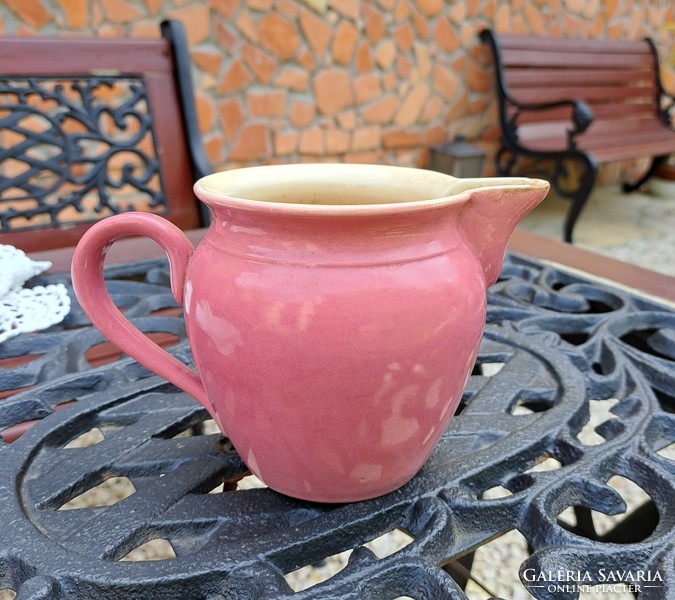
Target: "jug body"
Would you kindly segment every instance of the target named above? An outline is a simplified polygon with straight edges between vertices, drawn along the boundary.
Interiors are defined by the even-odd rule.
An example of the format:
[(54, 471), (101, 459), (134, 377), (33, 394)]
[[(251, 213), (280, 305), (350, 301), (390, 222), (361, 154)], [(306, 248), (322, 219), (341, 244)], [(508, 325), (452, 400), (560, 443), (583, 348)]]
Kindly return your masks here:
[[(152, 370), (188, 392), (205, 407), (251, 469), (271, 488), (294, 497), (323, 502), (343, 502), (367, 499), (392, 491), (407, 482), (426, 461), (457, 407), (477, 353), (485, 320), (487, 286), (496, 280), (508, 237), (518, 221), (546, 195), (548, 183), (520, 178), (461, 180), (431, 171), (382, 166), (317, 164), (255, 167), (211, 175), (197, 182), (194, 192), (211, 210), (212, 223), (196, 251), (179, 229), (155, 215), (131, 213), (102, 220), (85, 234), (73, 257), (73, 285), (84, 310), (108, 339)], [(106, 293), (102, 272), (106, 249), (118, 236), (142, 234), (158, 242), (170, 258), (173, 296), (184, 306), (185, 324), (197, 371), (192, 371), (134, 329)]]
[(427, 459), (458, 404), (477, 351), (485, 318), (485, 284), (480, 266), (455, 234), (452, 215), (433, 212), (401, 218), (345, 220), (313, 219), (257, 219), (248, 224), (236, 214), (215, 210), (211, 231), (197, 249), (187, 272), (185, 307), (187, 331), (198, 369), (220, 424), (251, 470), (271, 487), (292, 496), (328, 502), (358, 501), (394, 490), (412, 477)]

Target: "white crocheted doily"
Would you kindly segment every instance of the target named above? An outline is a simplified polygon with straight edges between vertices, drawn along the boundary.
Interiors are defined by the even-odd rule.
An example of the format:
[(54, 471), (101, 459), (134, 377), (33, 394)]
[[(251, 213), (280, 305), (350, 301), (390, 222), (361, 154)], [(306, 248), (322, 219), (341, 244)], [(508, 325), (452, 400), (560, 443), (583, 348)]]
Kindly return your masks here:
[(64, 284), (53, 284), (23, 289), (24, 282), (50, 268), (51, 263), (47, 261), (34, 261), (27, 257), (24, 252), (9, 245), (0, 245), (0, 343), (20, 333), (41, 330), (60, 322), (70, 312), (70, 299)]

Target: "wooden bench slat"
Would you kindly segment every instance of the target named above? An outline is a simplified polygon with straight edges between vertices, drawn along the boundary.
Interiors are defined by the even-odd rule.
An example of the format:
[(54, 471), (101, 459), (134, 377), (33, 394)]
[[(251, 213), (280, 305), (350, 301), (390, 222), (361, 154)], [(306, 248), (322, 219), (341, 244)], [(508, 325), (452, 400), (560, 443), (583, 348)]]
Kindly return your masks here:
[(579, 146), (584, 149), (592, 149), (608, 147), (610, 148), (616, 145), (623, 146), (636, 146), (645, 143), (650, 143), (665, 142), (671, 144), (675, 151), (675, 133), (662, 127), (661, 130), (625, 131), (617, 133), (604, 132), (585, 134), (577, 138)]
[(163, 38), (130, 40), (122, 39), (96, 38), (7, 37), (0, 39), (0, 60), (3, 76), (35, 75), (37, 63), (41, 75), (75, 76), (93, 73), (97, 71), (118, 73), (123, 75), (153, 72), (172, 75), (174, 65), (169, 41)]
[(577, 88), (583, 88), (588, 85), (627, 85), (645, 82), (653, 84), (654, 78), (653, 70), (645, 69), (618, 70), (614, 69), (590, 69), (582, 71), (567, 69), (531, 68), (516, 68), (505, 69), (505, 76), (511, 90), (515, 91), (517, 88), (538, 87), (553, 85), (561, 86), (571, 86)]
[[(618, 131), (633, 132), (663, 130), (663, 124), (651, 115), (643, 115), (636, 118), (596, 120), (590, 126), (584, 135), (597, 135), (606, 133), (613, 136)], [(551, 138), (566, 135), (571, 126), (571, 121), (567, 119), (547, 122), (539, 122), (523, 124), (519, 128), (519, 134), (522, 141)]]
[[(636, 156), (666, 156), (675, 151), (675, 145), (661, 141), (638, 144), (631, 146), (626, 146), (610, 148), (604, 148), (584, 149), (590, 153), (597, 163), (601, 164), (623, 160), (631, 160), (636, 158)], [(546, 142), (538, 142), (532, 145), (532, 151), (536, 153), (560, 153), (565, 149), (561, 144), (553, 140)]]
[(578, 52), (609, 52), (618, 54), (623, 53), (630, 54), (649, 46), (644, 40), (608, 40), (576, 39), (572, 40), (566, 38), (527, 36), (500, 34), (497, 38), (498, 44), (501, 49), (519, 49), (541, 51), (569, 52), (571, 48)]
[(615, 104), (624, 104), (628, 101), (641, 101), (651, 104), (651, 108), (655, 113), (656, 101), (656, 88), (651, 85), (642, 87), (614, 87), (604, 86), (584, 88), (581, 94), (578, 88), (565, 87), (522, 88), (513, 92), (514, 99), (521, 103), (542, 103), (582, 97), (585, 102), (592, 105), (596, 103)]
[(617, 131), (624, 131), (628, 132), (639, 131), (645, 132), (652, 131), (661, 131), (672, 132), (664, 127), (663, 123), (652, 114), (648, 115), (639, 115), (634, 118), (625, 118), (594, 120), (585, 133), (599, 134), (604, 133), (615, 135)]
[(607, 148), (595, 148), (591, 151), (593, 155), (599, 163), (603, 163), (612, 162), (620, 160), (631, 160), (640, 157), (644, 157), (667, 156), (675, 151), (675, 141), (658, 141), (627, 146), (618, 146)]
[(599, 53), (590, 54), (578, 51), (562, 53), (530, 50), (508, 49), (501, 52), (504, 67), (520, 66), (547, 67), (569, 69), (573, 68), (582, 69), (595, 69), (599, 67), (606, 69), (616, 69), (649, 68), (653, 63), (652, 56), (647, 52), (638, 54), (632, 53), (621, 54)]
[[(585, 146), (590, 143), (595, 145), (599, 144), (610, 145), (614, 143), (626, 143), (630, 145), (633, 141), (655, 139), (675, 140), (675, 132), (665, 127), (660, 123), (653, 120), (641, 119), (627, 121), (621, 121), (619, 129), (611, 121), (594, 123), (583, 133), (575, 137), (577, 144)], [(539, 132), (539, 139), (545, 139), (544, 128), (538, 131), (529, 128), (533, 126), (526, 126), (521, 129), (522, 137), (528, 140), (536, 139)], [(551, 126), (551, 132), (559, 131), (561, 130)], [(555, 132), (554, 134), (548, 137), (555, 137)]]
[[(596, 120), (602, 120), (616, 118), (639, 118), (645, 116), (655, 117), (654, 105), (644, 103), (637, 103), (633, 104), (628, 103), (624, 104), (600, 104), (593, 106), (593, 113)], [(518, 123), (522, 124), (527, 123), (552, 121), (553, 122), (564, 119), (571, 123), (572, 108), (566, 106), (558, 108), (533, 111), (523, 111), (518, 118)], [(510, 117), (517, 111), (513, 108), (506, 112)]]
[[(599, 162), (609, 162), (626, 159), (632, 159), (640, 157), (659, 156), (667, 155), (675, 151), (675, 134), (670, 139), (664, 138), (628, 139), (608, 147), (606, 140), (598, 139), (579, 140), (578, 149), (589, 152)], [(566, 140), (558, 138), (533, 140), (528, 146), (534, 151), (541, 152), (564, 152), (567, 147)]]

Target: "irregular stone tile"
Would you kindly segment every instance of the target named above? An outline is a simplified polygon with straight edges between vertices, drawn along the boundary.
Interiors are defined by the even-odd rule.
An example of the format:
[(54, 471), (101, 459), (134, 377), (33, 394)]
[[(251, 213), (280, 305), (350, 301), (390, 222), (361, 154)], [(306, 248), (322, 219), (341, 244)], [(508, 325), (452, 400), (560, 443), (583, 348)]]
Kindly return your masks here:
[(208, 160), (214, 167), (219, 168), (223, 164), (225, 143), (224, 138), (221, 134), (212, 134), (212, 135), (204, 137), (204, 149)]
[(367, 42), (361, 42), (356, 52), (355, 63), (355, 68), (357, 73), (361, 73), (369, 71), (374, 68), (374, 64), (369, 46)]
[(283, 156), (295, 153), (297, 150), (299, 135), (296, 131), (279, 131), (274, 133), (274, 148), (276, 156)]
[(371, 44), (374, 44), (381, 40), (386, 34), (386, 29), (384, 24), (384, 20), (380, 12), (374, 8), (366, 4), (364, 4), (362, 9), (363, 13), (365, 32)]
[(271, 10), (274, 6), (274, 0), (246, 0), (246, 5), (250, 8), (255, 11), (263, 12)]
[[(443, 0), (416, 0), (416, 4), (419, 9), (422, 13), (428, 17), (433, 17), (440, 13), (444, 8), (444, 4)], [(460, 2), (456, 4), (463, 4), (463, 2)]]
[(421, 40), (427, 40), (429, 37), (429, 23), (428, 19), (417, 10), (412, 9), (412, 21), (414, 25), (416, 31), (417, 37)]
[(457, 70), (452, 71), (438, 64), (433, 67), (433, 76), (432, 80), (433, 84), (433, 89), (441, 95), (445, 100), (450, 100), (454, 97), (461, 86), (461, 82), (459, 78), (456, 74)]
[(220, 21), (216, 23), (215, 32), (215, 41), (218, 48), (230, 53), (233, 54), (238, 43), (238, 39), (236, 34), (228, 25)]
[(374, 123), (383, 125), (391, 123), (399, 105), (399, 101), (396, 95), (389, 94), (371, 103), (366, 107), (361, 110), (361, 115), (365, 123)]
[(88, 0), (57, 0), (64, 13), (66, 18), (66, 23), (69, 28), (76, 29), (82, 29), (88, 26)]
[(329, 0), (328, 2), (330, 7), (342, 16), (356, 21), (360, 15), (360, 0)]
[(325, 150), (327, 154), (332, 155), (342, 154), (348, 152), (350, 143), (350, 135), (344, 131), (336, 129), (330, 129), (325, 131)]
[(531, 3), (527, 3), (524, 8), (524, 13), (525, 21), (529, 27), (529, 32), (534, 35), (542, 35), (544, 30), (544, 20), (540, 8)]
[(197, 93), (195, 96), (195, 101), (197, 116), (199, 130), (203, 134), (211, 130), (214, 125), (216, 112), (213, 99), (209, 96), (203, 93)]
[(396, 47), (393, 41), (389, 39), (384, 39), (377, 47), (375, 54), (375, 62), (384, 70), (388, 69), (393, 63), (396, 57), (397, 53)]
[(342, 20), (336, 29), (332, 45), (332, 56), (334, 63), (347, 66), (351, 61), (359, 35), (357, 30), (350, 21)]
[(253, 123), (246, 126), (242, 129), (238, 139), (228, 158), (233, 161), (247, 161), (269, 157), (271, 149), (269, 125), (260, 123)]
[(299, 129), (305, 127), (315, 119), (316, 115), (316, 108), (314, 103), (303, 100), (296, 100), (292, 102), (290, 112), (290, 120), (291, 124)]
[(193, 50), (191, 53), (191, 58), (197, 67), (215, 76), (219, 73), (223, 60), (222, 54), (216, 51), (210, 50)]
[(323, 19), (307, 10), (301, 10), (299, 14), (299, 21), (301, 30), (313, 51), (316, 58), (321, 60), (330, 40), (331, 30), (329, 24)]
[(141, 19), (133, 22), (128, 31), (128, 36), (135, 38), (153, 38), (160, 37), (160, 30), (159, 25), (155, 19)]
[(440, 49), (450, 54), (454, 53), (459, 48), (460, 44), (459, 39), (450, 21), (445, 17), (438, 18), (438, 20), (434, 29), (434, 40)]
[(426, 102), (421, 116), (421, 120), (423, 123), (427, 123), (437, 118), (441, 113), (445, 103), (441, 98), (435, 95), (433, 95), (428, 98)]
[(231, 19), (234, 14), (239, 7), (240, 3), (240, 0), (210, 0), (209, 5), (210, 7), (227, 18), (227, 19)]
[(253, 21), (249, 12), (245, 11), (240, 13), (234, 22), (237, 29), (245, 38), (254, 43), (258, 42), (258, 32), (256, 24)]
[(350, 74), (344, 69), (331, 68), (320, 71), (314, 78), (313, 87), (318, 109), (324, 115), (330, 115), (338, 112), (352, 103), (353, 98)]
[(352, 136), (351, 151), (353, 152), (377, 149), (380, 145), (381, 131), (380, 127), (376, 126), (367, 126), (355, 130)]
[(309, 80), (309, 73), (304, 69), (293, 66), (287, 66), (282, 68), (279, 74), (274, 81), (275, 85), (297, 92), (308, 90)]
[(281, 116), (285, 114), (286, 110), (286, 90), (281, 90), (269, 89), (267, 90), (249, 90), (246, 95), (248, 110), (249, 117), (266, 117)]
[(148, 10), (150, 14), (155, 16), (158, 15), (164, 3), (164, 0), (145, 0), (145, 5)]
[(261, 45), (282, 60), (290, 60), (295, 55), (299, 48), (300, 42), (296, 29), (292, 23), (275, 13), (270, 13), (261, 19), (258, 25), (259, 41)]
[(394, 120), (396, 124), (401, 126), (414, 124), (417, 120), (422, 110), (422, 108), (429, 94), (430, 90), (429, 85), (425, 82), (421, 82), (413, 87), (401, 103)]
[(409, 0), (400, 0), (394, 9), (393, 15), (395, 22), (400, 22), (404, 21), (408, 19), (410, 15), (410, 4)]
[[(143, 11), (132, 3), (124, 0), (101, 0), (102, 7), (107, 19), (111, 23), (127, 23), (144, 16)], [(27, 8), (39, 3), (34, 0), (20, 0)], [(8, 5), (13, 3), (17, 0), (8, 0)]]
[[(168, 14), (168, 17), (182, 22), (185, 28), (189, 46), (193, 46), (207, 40), (210, 34), (210, 27), (211, 23), (209, 7), (204, 4), (197, 4), (178, 8)], [(105, 2), (119, 2), (122, 0), (102, 0)], [(126, 20), (132, 20), (139, 17), (130, 17)], [(139, 10), (132, 6), (133, 10)]]
[(398, 55), (396, 62), (396, 72), (397, 76), (401, 79), (409, 79), (412, 69), (412, 63), (407, 57), (403, 55)]
[(339, 125), (341, 129), (349, 131), (355, 128), (356, 124), (356, 114), (354, 110), (350, 109), (339, 112), (336, 117)]
[(259, 82), (266, 85), (271, 81), (277, 69), (278, 65), (277, 61), (255, 46), (247, 42), (243, 47), (242, 53), (245, 63), (255, 75)]
[(405, 128), (407, 129), (398, 129), (387, 131), (383, 134), (382, 139), (383, 146), (387, 149), (408, 148), (415, 147), (419, 145), (421, 141), (421, 132)]
[(237, 96), (221, 102), (218, 107), (218, 111), (220, 118), (221, 127), (227, 135), (228, 140), (232, 140), (244, 121), (244, 111), (240, 100)]
[(301, 154), (312, 155), (320, 155), (324, 153), (323, 130), (319, 127), (315, 127), (303, 130), (300, 134), (299, 151)]
[(226, 72), (218, 89), (219, 94), (236, 91), (244, 88), (253, 81), (253, 78), (240, 59), (235, 59)]
[(485, 93), (493, 89), (494, 83), (494, 77), (492, 73), (486, 72), (485, 68), (471, 60), (466, 61), (465, 77), (466, 79), (466, 84), (471, 91), (481, 93)]
[(379, 74), (375, 73), (368, 73), (355, 78), (353, 83), (354, 89), (354, 97), (356, 104), (362, 104), (380, 95), (382, 91), (381, 86), (381, 79)]
[(412, 48), (414, 38), (412, 28), (408, 22), (402, 24), (394, 30), (393, 37), (400, 50), (405, 53), (409, 52)]

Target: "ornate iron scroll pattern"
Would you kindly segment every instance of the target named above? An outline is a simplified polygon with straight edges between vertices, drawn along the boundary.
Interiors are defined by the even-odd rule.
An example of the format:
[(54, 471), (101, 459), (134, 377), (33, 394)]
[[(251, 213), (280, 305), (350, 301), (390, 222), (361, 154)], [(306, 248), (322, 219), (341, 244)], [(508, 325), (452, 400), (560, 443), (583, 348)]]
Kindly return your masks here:
[(135, 208), (161, 213), (166, 209), (154, 139), (152, 115), (148, 113), (147, 93), (144, 81), (139, 78), (99, 76), (70, 79), (29, 77), (0, 80), (0, 231), (18, 231), (47, 225), (54, 226), (74, 222), (86, 222)]
[[(461, 407), (428, 463), (411, 482), (395, 493), (367, 502), (341, 506), (302, 503), (267, 490), (236, 490), (236, 483), (247, 471), (227, 440), (218, 435), (175, 437), (208, 417), (191, 399), (128, 360), (47, 382), (0, 404), (4, 422), (41, 400), (47, 413), (65, 388), (81, 402), (48, 418), (15, 443), (0, 445), (0, 512), (9, 524), (9, 541), (0, 560), (0, 585), (12, 587), (29, 599), (84, 597), (82, 590), (101, 598), (191, 597), (196, 598), (398, 598), (465, 598), (461, 588), (437, 566), (476, 548), (505, 531), (518, 528), (534, 551), (520, 570), (586, 572), (599, 584), (601, 570), (660, 574), (655, 587), (643, 588), (640, 598), (672, 598), (675, 584), (675, 463), (664, 455), (664, 449), (675, 442), (675, 313), (667, 306), (530, 261), (510, 256), (498, 283), (490, 289), (487, 331)], [(616, 474), (632, 480), (647, 492), (658, 519), (642, 532), (643, 518), (629, 524), (632, 538), (602, 537), (583, 521), (590, 510), (621, 514), (624, 502), (606, 482)], [(137, 492), (113, 506), (72, 510), (57, 510), (70, 499), (114, 475), (129, 477)], [(328, 581), (294, 594), (283, 575), (297, 568), (353, 547), (350, 563)], [(178, 557), (159, 564), (119, 562), (128, 551), (155, 536), (169, 540)], [(415, 540), (397, 553), (379, 559), (364, 543), (394, 529), (406, 530)], [(596, 428), (603, 443), (585, 444), (579, 436), (588, 420), (591, 403), (614, 399), (610, 418)], [(70, 440), (94, 427), (100, 428), (106, 437), (93, 448), (64, 448)], [(537, 599), (577, 598), (576, 592), (529, 586)], [(561, 467), (547, 473), (531, 469), (544, 457), (556, 457)], [(580, 522), (568, 526), (558, 517), (567, 507), (575, 507)], [(484, 492), (499, 485), (511, 495), (493, 500)], [(173, 351), (188, 363), (190, 359), (186, 344)], [(225, 482), (222, 493), (207, 493)], [(158, 282), (166, 273), (159, 268), (154, 277)], [(151, 298), (161, 286), (146, 290)]]
[[(35, 285), (62, 282), (70, 289), (72, 311), (62, 323), (46, 332), (27, 334), (13, 338), (0, 345), (0, 365), (18, 357), (31, 357), (32, 359), (12, 368), (0, 371), (0, 393), (9, 394), (14, 390), (32, 387), (61, 376), (91, 369), (87, 356), (89, 351), (105, 341), (97, 329), (93, 328), (88, 318), (79, 306), (70, 286), (70, 277), (65, 274), (34, 278)], [(106, 274), (108, 290), (117, 306), (121, 307), (137, 328), (145, 332), (165, 332), (185, 341), (185, 333), (182, 318), (173, 316), (155, 316), (156, 312), (177, 306), (170, 290), (169, 272), (163, 261), (148, 261), (134, 264), (132, 268), (119, 266), (107, 269)], [(41, 418), (52, 412), (54, 406), (69, 400), (72, 393), (64, 390), (60, 397), (48, 400), (42, 395), (39, 401), (31, 400), (35, 407), (32, 411), (25, 406), (17, 406), (16, 415), (25, 415), (27, 419)], [(14, 418), (7, 416), (3, 417), (0, 410), (0, 430), (16, 423)]]
[[(536, 572), (579, 571), (595, 574), (594, 584), (602, 581), (599, 570), (625, 569), (635, 576), (659, 573), (665, 581), (646, 588), (643, 583), (640, 598), (667, 598), (673, 596), (675, 553), (675, 509), (672, 498), (675, 464), (672, 449), (675, 442), (675, 315), (672, 308), (556, 269), (516, 258), (506, 264), (501, 281), (491, 289), (489, 321), (540, 339), (569, 360), (572, 367), (584, 376), (586, 392), (568, 430), (557, 437), (556, 444), (567, 455), (583, 457), (566, 478), (564, 468), (544, 492), (531, 501), (518, 527), (536, 551), (520, 571), (532, 567)], [(651, 498), (603, 541), (587, 519), (591, 509), (608, 515), (624, 512), (623, 499), (605, 483), (614, 475), (625, 477), (642, 487)], [(613, 400), (612, 418), (596, 427), (605, 442), (596, 446), (586, 446), (577, 438), (591, 401)], [(563, 528), (556, 518), (567, 506), (575, 506), (579, 522), (576, 528)], [(574, 592), (530, 590), (538, 598), (575, 598)], [(528, 305), (526, 312), (517, 308)]]

